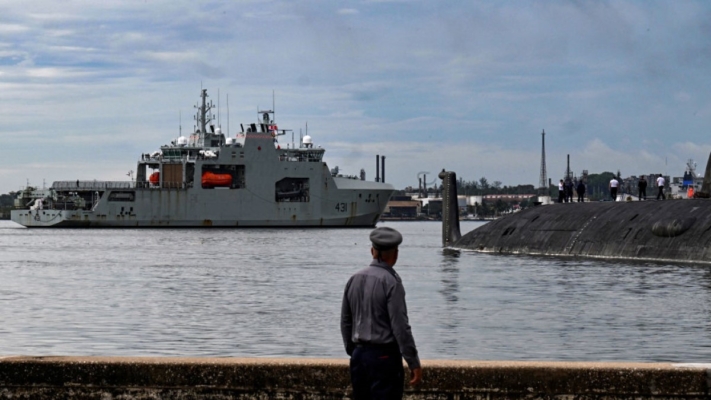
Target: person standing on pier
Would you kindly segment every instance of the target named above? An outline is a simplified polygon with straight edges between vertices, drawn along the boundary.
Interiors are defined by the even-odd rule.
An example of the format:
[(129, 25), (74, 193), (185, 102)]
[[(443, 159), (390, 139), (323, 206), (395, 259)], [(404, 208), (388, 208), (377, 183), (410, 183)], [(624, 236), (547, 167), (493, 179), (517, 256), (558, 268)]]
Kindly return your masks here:
[(616, 201), (617, 197), (617, 193), (619, 184), (618, 180), (614, 177), (610, 180), (609, 186), (610, 194), (612, 198), (612, 201)]
[(373, 259), (370, 266), (358, 272), (350, 278), (345, 287), (342, 304), (340, 328), (346, 352), (351, 357), (350, 370), (354, 399), (401, 399), (404, 391), (404, 373), (402, 358), (406, 361), (411, 372), (410, 385), (417, 385), (422, 379), (422, 370), (417, 350), (408, 320), (404, 289), (401, 279), (393, 268), (398, 258), (398, 247), (402, 241), (402, 236), (397, 230), (387, 227), (381, 227), (371, 231), (370, 238), (372, 245), (371, 252)]
[(640, 201), (645, 200), (646, 200), (646, 194), (647, 182), (644, 176), (641, 176), (638, 182), (639, 199)]
[(574, 185), (571, 179), (567, 178), (565, 182), (565, 202), (573, 202), (573, 197)]
[(664, 189), (665, 184), (665, 180), (661, 174), (659, 174), (657, 180), (656, 178), (656, 182), (658, 189), (658, 193), (656, 199), (659, 200), (661, 196), (661, 200), (665, 200)]
[(584, 202), (584, 198), (586, 190), (585, 184), (584, 184), (582, 178), (580, 181), (579, 179), (577, 186), (576, 185), (577, 198), (578, 196), (577, 201), (580, 202)]
[(565, 192), (564, 183), (562, 179), (561, 179), (558, 185), (558, 202), (561, 203), (563, 202), (565, 196)]
[(637, 183), (637, 189), (639, 189), (639, 201), (646, 200), (647, 200), (647, 179), (645, 179), (644, 175), (643, 175), (639, 177), (639, 181)]

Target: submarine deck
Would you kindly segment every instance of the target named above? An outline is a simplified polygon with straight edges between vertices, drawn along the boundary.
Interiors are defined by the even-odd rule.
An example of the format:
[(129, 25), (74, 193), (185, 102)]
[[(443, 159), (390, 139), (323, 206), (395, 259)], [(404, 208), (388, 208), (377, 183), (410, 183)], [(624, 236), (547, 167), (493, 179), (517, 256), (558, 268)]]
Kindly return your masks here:
[(465, 235), (455, 242), (452, 247), (494, 253), (592, 257), (599, 258), (711, 263), (711, 201), (707, 199), (619, 202), (567, 203), (534, 207), (488, 223)]

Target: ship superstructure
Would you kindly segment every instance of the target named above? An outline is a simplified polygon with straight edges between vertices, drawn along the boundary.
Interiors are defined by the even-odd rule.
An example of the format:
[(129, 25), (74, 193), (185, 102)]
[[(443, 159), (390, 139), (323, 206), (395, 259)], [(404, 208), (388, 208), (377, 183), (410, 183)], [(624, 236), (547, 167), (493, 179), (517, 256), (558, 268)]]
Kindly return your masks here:
[(307, 134), (300, 141), (299, 145), (282, 147), (277, 139), (287, 132), (277, 128), (272, 110), (260, 111), (258, 122), (241, 125), (241, 132), (233, 137), (223, 134), (220, 128), (212, 125), (211, 103), (207, 102), (207, 90), (201, 90), (201, 102), (197, 107), (197, 127), (191, 135), (179, 137), (158, 151), (142, 154), (138, 162), (134, 180), (125, 182), (107, 181), (55, 181), (49, 189), (26, 188), (17, 197), (10, 219), (27, 227), (331, 227), (342, 226), (365, 227), (374, 226), (385, 208), (393, 189), (393, 185), (338, 175), (336, 167), (332, 172), (323, 160), (325, 149), (313, 146), (312, 138)]

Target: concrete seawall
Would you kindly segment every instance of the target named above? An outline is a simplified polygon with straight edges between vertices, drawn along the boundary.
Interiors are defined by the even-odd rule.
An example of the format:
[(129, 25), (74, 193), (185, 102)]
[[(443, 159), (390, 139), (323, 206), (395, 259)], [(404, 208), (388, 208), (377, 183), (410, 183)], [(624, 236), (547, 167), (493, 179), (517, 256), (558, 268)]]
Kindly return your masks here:
[[(59, 398), (86, 399), (225, 399), (230, 398), (253, 399), (341, 399), (349, 397), (348, 361), (344, 359), (244, 359), (222, 358), (115, 358), (93, 357), (0, 357), (0, 398), (54, 399)], [(407, 387), (405, 397), (409, 399), (685, 399), (709, 399), (710, 365), (691, 365), (659, 363), (502, 362), (441, 361), (423, 361), (424, 383), (414, 389)]]
[(711, 200), (704, 199), (658, 201), (573, 203), (534, 207), (488, 223), (465, 235), (455, 243), (453, 247), (494, 253), (597, 257), (615, 259), (630, 259), (711, 263)]

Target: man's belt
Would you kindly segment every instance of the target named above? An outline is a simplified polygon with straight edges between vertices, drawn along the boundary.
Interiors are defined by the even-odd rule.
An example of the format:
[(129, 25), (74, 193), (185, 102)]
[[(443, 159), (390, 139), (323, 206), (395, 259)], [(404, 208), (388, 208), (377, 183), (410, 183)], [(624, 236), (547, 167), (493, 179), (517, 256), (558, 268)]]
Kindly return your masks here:
[(396, 342), (382, 343), (375, 343), (359, 342), (354, 344), (357, 346), (355, 347), (370, 348), (394, 349), (399, 349), (399, 347)]

